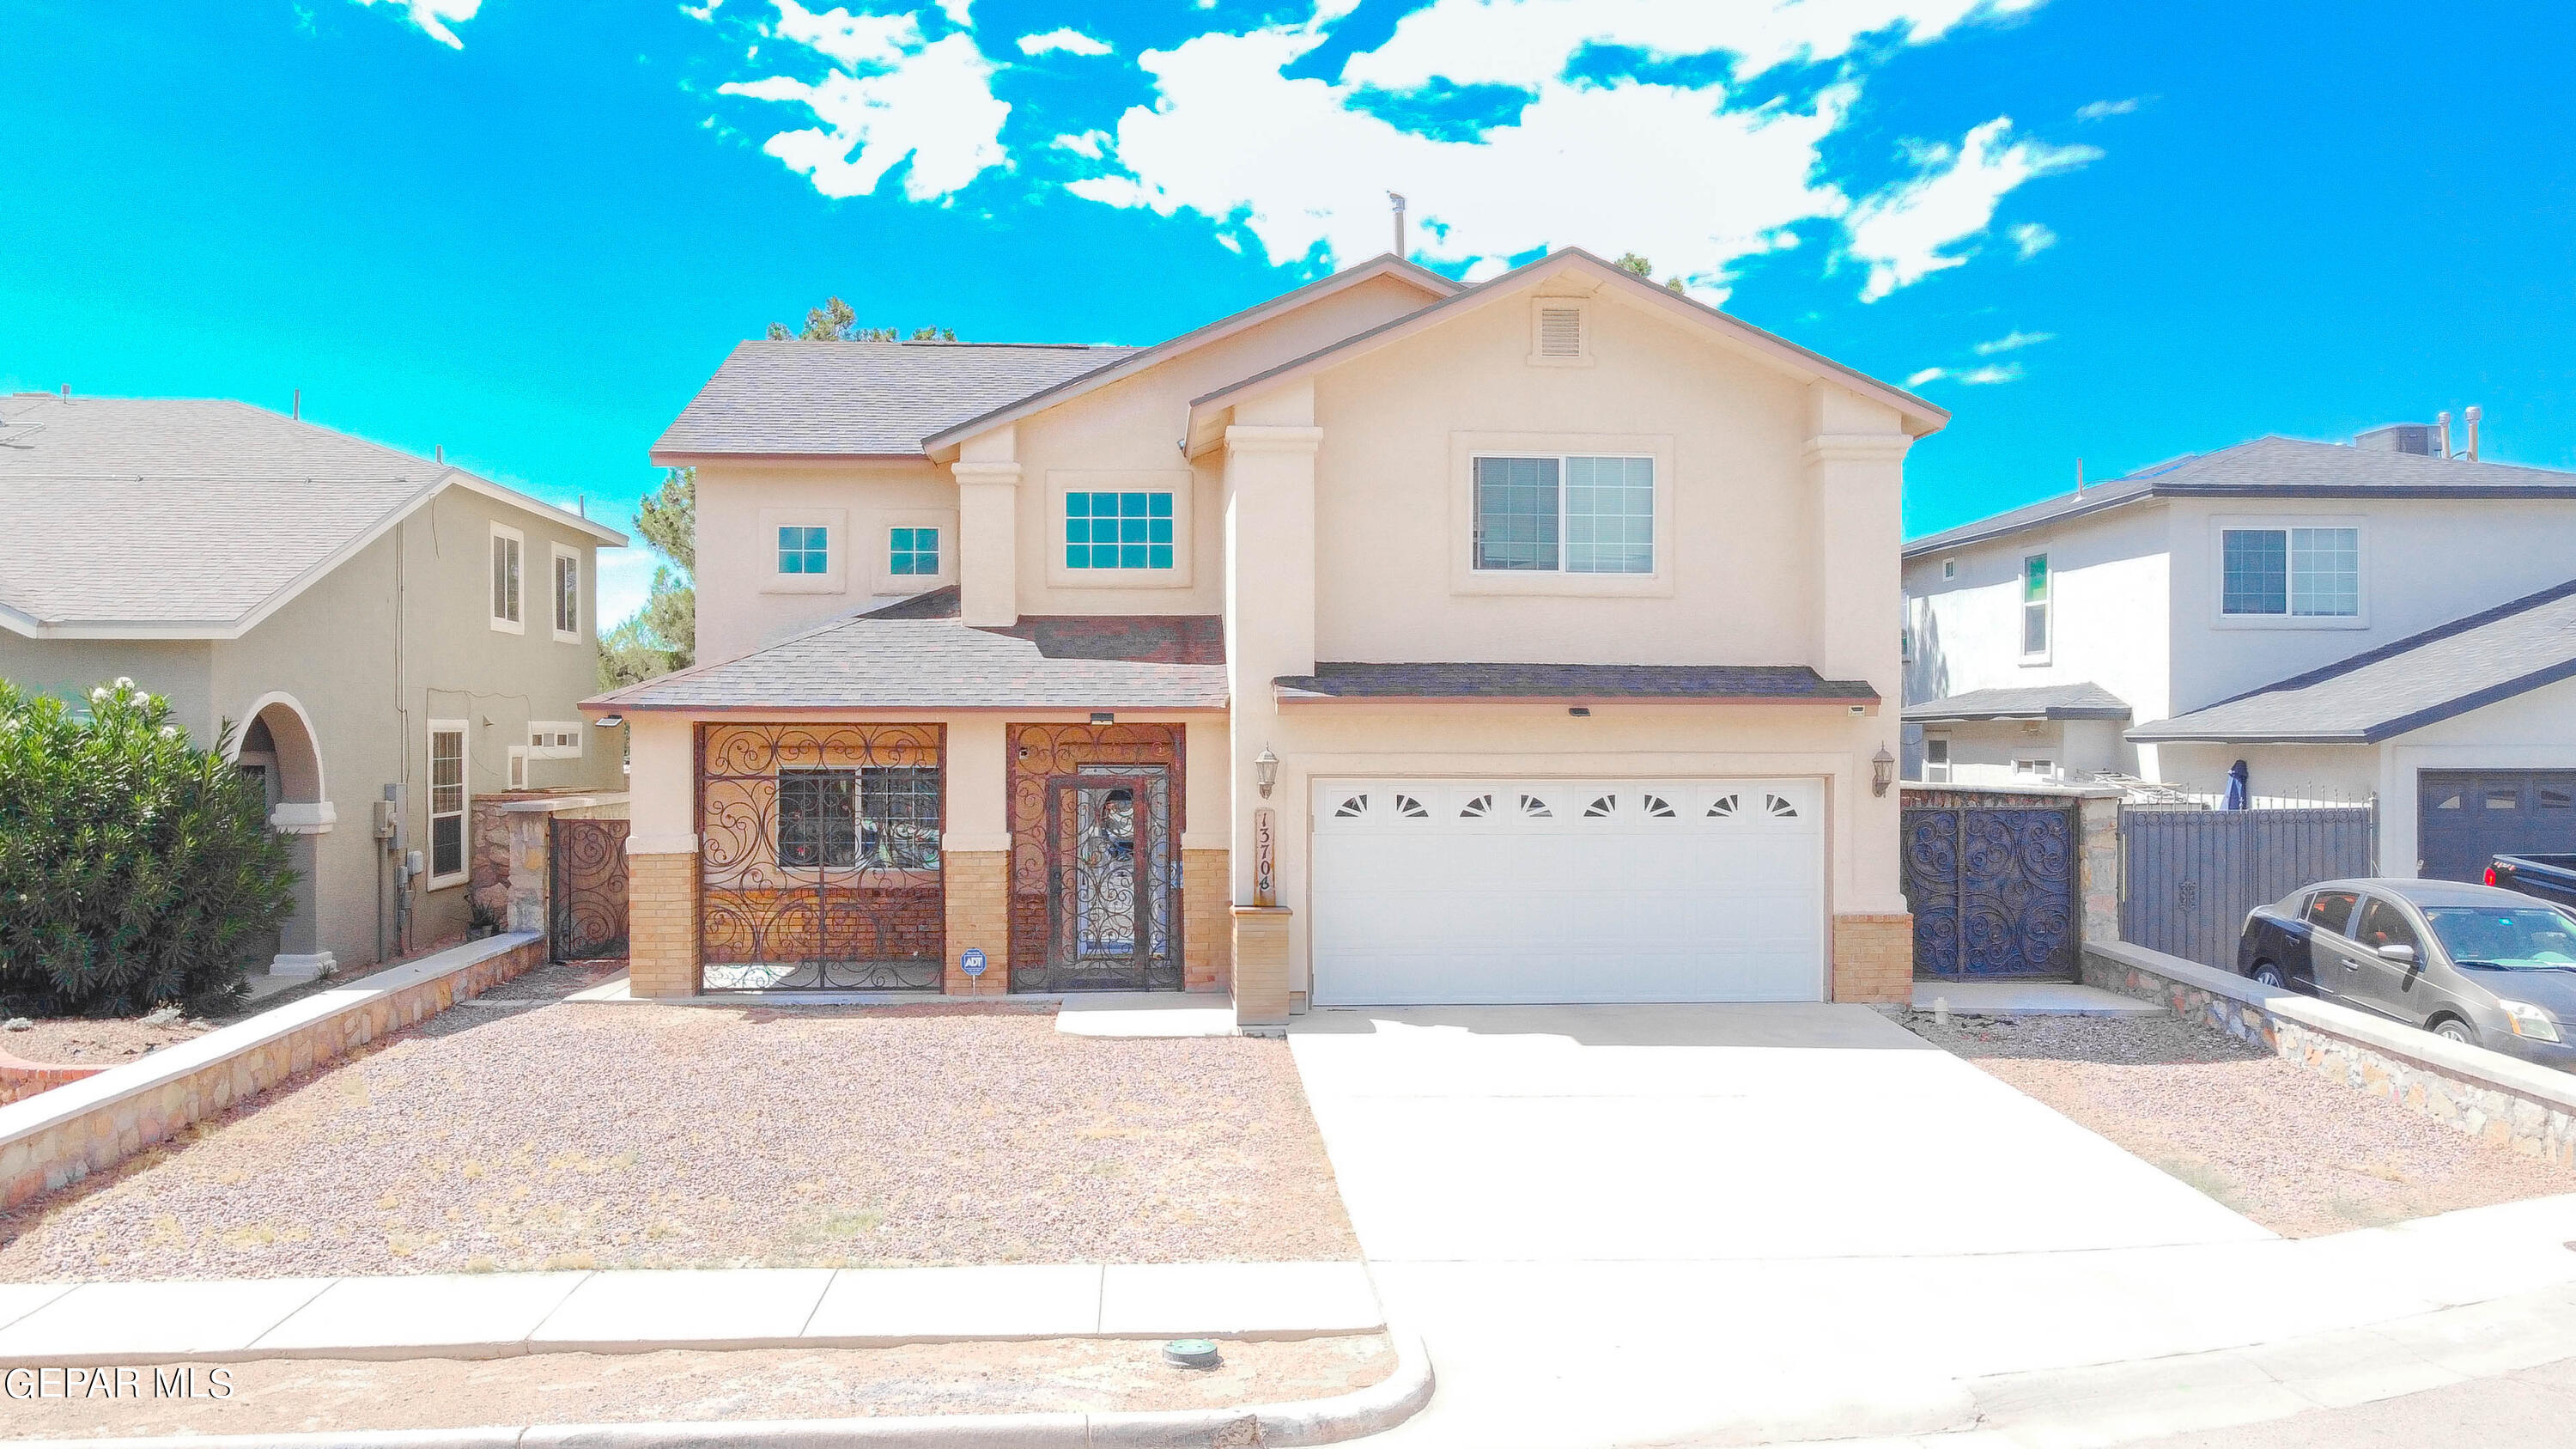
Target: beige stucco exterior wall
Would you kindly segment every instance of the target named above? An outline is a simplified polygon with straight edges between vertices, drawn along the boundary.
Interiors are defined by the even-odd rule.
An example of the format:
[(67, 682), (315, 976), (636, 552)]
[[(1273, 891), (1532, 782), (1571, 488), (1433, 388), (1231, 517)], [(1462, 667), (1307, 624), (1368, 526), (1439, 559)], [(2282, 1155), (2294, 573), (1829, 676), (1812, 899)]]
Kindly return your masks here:
[[(926, 459), (819, 463), (710, 463), (697, 468), (697, 651), (701, 661), (734, 657), (813, 624), (958, 580), (959, 502), (953, 481)], [(896, 526), (939, 528), (941, 573), (929, 578), (895, 578), (887, 572), (887, 531)], [(777, 572), (776, 528), (791, 525), (828, 528), (832, 570), (821, 578)]]

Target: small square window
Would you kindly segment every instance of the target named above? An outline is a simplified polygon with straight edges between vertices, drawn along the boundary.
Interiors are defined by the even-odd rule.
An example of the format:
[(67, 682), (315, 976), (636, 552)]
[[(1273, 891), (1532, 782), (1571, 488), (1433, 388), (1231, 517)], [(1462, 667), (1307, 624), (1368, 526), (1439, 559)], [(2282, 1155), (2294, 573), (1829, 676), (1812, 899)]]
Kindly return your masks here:
[(939, 573), (938, 528), (894, 528), (890, 532), (889, 572), (896, 577), (934, 577)]
[(783, 526), (778, 529), (778, 570), (781, 574), (802, 575), (822, 575), (829, 572), (828, 528), (816, 526)]

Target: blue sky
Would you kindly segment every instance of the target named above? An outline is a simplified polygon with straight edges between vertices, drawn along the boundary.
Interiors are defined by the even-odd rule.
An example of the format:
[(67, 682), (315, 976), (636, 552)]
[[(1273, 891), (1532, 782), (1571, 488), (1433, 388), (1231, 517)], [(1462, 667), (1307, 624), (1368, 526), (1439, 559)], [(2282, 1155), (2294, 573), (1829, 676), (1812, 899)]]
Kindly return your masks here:
[[(241, 398), (283, 408), (299, 386), (314, 420), (461, 462), (621, 523), (655, 478), (644, 451), (734, 341), (837, 293), (873, 325), (948, 325), (969, 340), (1155, 341), (1383, 247), (1385, 189), (1411, 195), (1420, 260), (1472, 278), (1559, 244), (1641, 252), (1739, 315), (1952, 407), (1956, 421), (1909, 462), (1908, 532), (1932, 530), (2097, 477), (2272, 431), (2317, 438), (2483, 404), (2491, 458), (2576, 468), (2575, 13), (2551, 4), (2433, 7), (2053, 0), (1282, 0), (1282, 4), (893, 0), (811, 9), (789, 0), (120, 0), (0, 0), (12, 52), (9, 161), (0, 170), (0, 387)], [(631, 609), (650, 567), (643, 558), (603, 568), (604, 614)]]

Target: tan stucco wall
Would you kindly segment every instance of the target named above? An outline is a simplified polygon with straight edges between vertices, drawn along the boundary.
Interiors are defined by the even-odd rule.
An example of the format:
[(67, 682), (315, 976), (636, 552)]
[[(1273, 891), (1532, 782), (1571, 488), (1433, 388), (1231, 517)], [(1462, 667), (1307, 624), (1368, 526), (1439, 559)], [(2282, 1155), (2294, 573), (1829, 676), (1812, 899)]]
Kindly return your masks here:
[(0, 676), (35, 694), (80, 701), (90, 689), (120, 677), (131, 677), (139, 687), (168, 698), (175, 717), (196, 742), (211, 746), (217, 730), (217, 708), (211, 692), (212, 647), (207, 641), (145, 641), (34, 639), (0, 629)]
[[(952, 480), (925, 459), (912, 462), (859, 462), (832, 465), (724, 463), (701, 465), (697, 471), (697, 651), (701, 661), (733, 657), (825, 619), (865, 609), (877, 598), (890, 599), (957, 581), (958, 501)], [(825, 526), (830, 530), (833, 571), (822, 580), (777, 573), (776, 527), (788, 524)], [(886, 572), (887, 530), (898, 525), (940, 529), (940, 575), (900, 582)]]

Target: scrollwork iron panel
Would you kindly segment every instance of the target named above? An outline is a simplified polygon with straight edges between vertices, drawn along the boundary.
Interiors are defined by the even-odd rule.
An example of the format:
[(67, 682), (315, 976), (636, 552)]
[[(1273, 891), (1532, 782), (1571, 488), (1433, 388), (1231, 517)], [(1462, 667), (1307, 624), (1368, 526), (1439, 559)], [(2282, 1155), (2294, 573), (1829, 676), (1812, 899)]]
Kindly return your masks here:
[(625, 819), (557, 818), (549, 821), (549, 935), (553, 959), (560, 961), (608, 959), (625, 956), (628, 945), (628, 862), (626, 844), (631, 823)]
[(1910, 808), (1903, 813), (1904, 885), (1915, 920), (1915, 960), (1917, 975), (1951, 978), (2074, 975), (2076, 950), (2073, 824), (2069, 811), (2058, 808)]
[[(1181, 728), (1162, 724), (1016, 725), (1009, 727), (1011, 859), (1011, 990), (1022, 991), (1181, 989), (1183, 963), (1177, 841), (1185, 816)], [(1109, 870), (1090, 884), (1093, 925), (1090, 950), (1083, 945), (1085, 885), (1079, 866), (1086, 840), (1083, 796), (1063, 804), (1065, 790), (1094, 792), (1092, 825), (1114, 780), (1132, 792), (1125, 806), (1136, 811), (1129, 851), (1137, 885), (1135, 906), (1148, 924), (1143, 953), (1114, 956), (1097, 949), (1109, 939), (1097, 929), (1104, 916), (1121, 921), (1117, 872)], [(1098, 868), (1111, 853), (1107, 837), (1095, 835), (1087, 842)]]
[(1051, 864), (1046, 988), (1059, 991), (1180, 989), (1182, 972), (1171, 941), (1173, 856), (1169, 825), (1169, 780), (1160, 768), (1096, 767), (1053, 781), (1050, 815)]
[(931, 725), (763, 724), (702, 726), (699, 733), (700, 941), (704, 990), (940, 990), (946, 913), (938, 834), (943, 814), (942, 727)]

